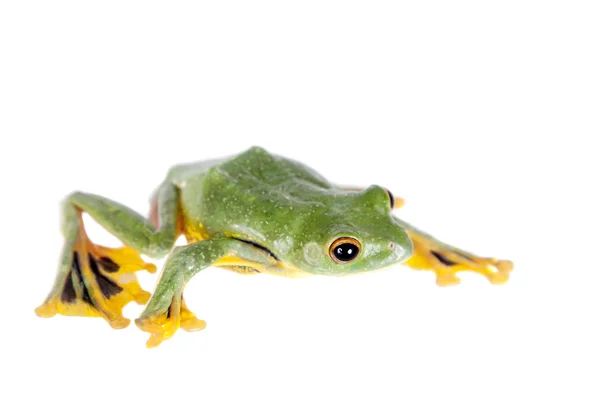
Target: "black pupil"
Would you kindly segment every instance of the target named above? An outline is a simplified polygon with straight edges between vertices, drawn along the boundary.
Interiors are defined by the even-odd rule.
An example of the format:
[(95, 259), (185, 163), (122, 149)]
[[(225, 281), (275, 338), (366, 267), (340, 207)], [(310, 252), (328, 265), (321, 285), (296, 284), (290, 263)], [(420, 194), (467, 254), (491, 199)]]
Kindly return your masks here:
[(335, 256), (339, 261), (346, 262), (353, 260), (358, 255), (359, 249), (355, 244), (351, 243), (344, 243), (335, 247), (334, 252)]

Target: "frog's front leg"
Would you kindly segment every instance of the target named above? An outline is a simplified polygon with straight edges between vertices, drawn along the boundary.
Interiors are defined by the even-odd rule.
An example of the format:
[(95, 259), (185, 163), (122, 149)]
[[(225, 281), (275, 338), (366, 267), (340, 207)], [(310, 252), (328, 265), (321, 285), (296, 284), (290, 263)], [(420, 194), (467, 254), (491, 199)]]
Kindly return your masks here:
[[(170, 184), (162, 184), (157, 193), (159, 224), (158, 230), (142, 216), (124, 206), (103, 197), (82, 193), (73, 193), (63, 202), (62, 230), (65, 241), (55, 282), (44, 303), (35, 310), (40, 317), (51, 317), (58, 313), (62, 315), (103, 317), (114, 328), (124, 328), (130, 321), (122, 316), (122, 308), (132, 300), (144, 305), (151, 295), (141, 288), (135, 276), (135, 272), (144, 269), (153, 273), (157, 268), (152, 264), (147, 264), (140, 256), (140, 252), (158, 259), (170, 251), (179, 233), (177, 224), (178, 214), (178, 189)], [(126, 247), (115, 249), (99, 246), (91, 242), (85, 231), (82, 218), (82, 212), (86, 212), (97, 222), (124, 243)]]
[(162, 273), (155, 290), (144, 311), (135, 322), (140, 329), (151, 334), (146, 347), (154, 347), (172, 336), (180, 327), (187, 331), (194, 331), (203, 329), (206, 325), (204, 321), (199, 320), (187, 307), (183, 298), (183, 290), (188, 281), (197, 273), (210, 266), (217, 265), (243, 265), (262, 270), (267, 266), (271, 266), (277, 263), (268, 253), (243, 241), (223, 236), (215, 237), (174, 249), (166, 261)]
[(401, 220), (397, 219), (406, 229), (413, 243), (413, 255), (405, 263), (414, 269), (431, 270), (436, 274), (436, 281), (438, 285), (443, 286), (458, 284), (460, 280), (455, 274), (461, 271), (470, 271), (478, 273), (484, 276), (493, 284), (502, 284), (507, 281), (513, 268), (513, 262), (506, 260), (500, 260), (493, 258), (480, 257), (444, 243)]

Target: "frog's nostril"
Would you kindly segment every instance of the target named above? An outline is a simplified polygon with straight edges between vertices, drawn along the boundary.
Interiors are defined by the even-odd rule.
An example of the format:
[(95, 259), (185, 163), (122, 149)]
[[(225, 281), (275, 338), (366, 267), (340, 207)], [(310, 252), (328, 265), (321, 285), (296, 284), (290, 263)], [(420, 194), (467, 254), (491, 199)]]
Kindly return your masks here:
[(393, 242), (389, 242), (388, 247), (391, 251), (392, 250), (394, 249), (395, 245)]

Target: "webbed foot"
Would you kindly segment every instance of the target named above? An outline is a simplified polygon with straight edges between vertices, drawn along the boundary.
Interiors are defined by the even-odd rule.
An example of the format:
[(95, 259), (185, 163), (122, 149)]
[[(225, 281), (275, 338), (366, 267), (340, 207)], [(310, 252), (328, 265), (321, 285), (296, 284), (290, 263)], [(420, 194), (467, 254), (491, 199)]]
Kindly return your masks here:
[(413, 256), (406, 263), (414, 269), (419, 269), (432, 270), (436, 275), (436, 283), (441, 286), (445, 286), (454, 285), (460, 283), (460, 278), (456, 276), (456, 273), (462, 271), (470, 271), (478, 273), (484, 276), (493, 284), (504, 284), (509, 278), (510, 274), (513, 269), (513, 263), (508, 260), (499, 260), (495, 258), (488, 258), (476, 256), (443, 244), (429, 237), (412, 232), (409, 233), (413, 242), (414, 250)]
[(174, 295), (170, 304), (166, 310), (149, 316), (143, 316), (135, 320), (136, 325), (142, 330), (151, 334), (145, 345), (149, 348), (156, 347), (164, 341), (170, 338), (180, 327), (189, 332), (201, 330), (206, 327), (206, 322), (197, 318), (194, 313), (189, 310), (182, 295)]
[(134, 301), (139, 304), (145, 304), (151, 295), (140, 287), (135, 274), (136, 271), (145, 270), (152, 273), (156, 271), (156, 267), (152, 264), (146, 263), (137, 252), (128, 247), (116, 248), (110, 248), (94, 245), (81, 230), (71, 252), (67, 249), (54, 287), (45, 302), (35, 310), (36, 314), (41, 317), (51, 317), (57, 314), (75, 316), (103, 317), (113, 328), (118, 329), (129, 326), (130, 320), (122, 316), (122, 310), (129, 302)]

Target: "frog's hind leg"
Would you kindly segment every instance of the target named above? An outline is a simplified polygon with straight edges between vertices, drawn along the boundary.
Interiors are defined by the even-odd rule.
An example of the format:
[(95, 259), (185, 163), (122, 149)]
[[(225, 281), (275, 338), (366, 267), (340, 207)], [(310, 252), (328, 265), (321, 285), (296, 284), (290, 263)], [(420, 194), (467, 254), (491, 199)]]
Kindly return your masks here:
[[(64, 203), (62, 228), (65, 241), (55, 282), (44, 303), (35, 310), (40, 317), (50, 317), (56, 315), (103, 317), (114, 328), (124, 328), (131, 322), (122, 316), (122, 308), (133, 300), (139, 304), (146, 304), (151, 294), (141, 289), (134, 272), (142, 270), (155, 273), (156, 267), (152, 264), (147, 263), (140, 257), (141, 253), (157, 256), (169, 251), (175, 239), (177, 226), (176, 215), (169, 217), (170, 213), (176, 213), (172, 193), (164, 195), (160, 210), (161, 216), (160, 220), (161, 228), (157, 230), (153, 229), (147, 220), (123, 206), (98, 196), (79, 193), (73, 193)], [(127, 245), (120, 248), (109, 248), (94, 244), (86, 234), (81, 212), (86, 212), (123, 242)]]
[(44, 304), (36, 309), (38, 316), (49, 317), (59, 314), (71, 316), (81, 316), (102, 317), (106, 319), (113, 328), (123, 328), (129, 325), (129, 320), (123, 317), (122, 310), (125, 305), (132, 301), (145, 305), (151, 294), (141, 289), (134, 272), (141, 270), (155, 273), (156, 267), (152, 264), (146, 263), (134, 249), (126, 247), (116, 249), (99, 246), (92, 243), (85, 232), (81, 216), (78, 212), (76, 233), (73, 239), (67, 241), (54, 288)]
[(460, 279), (455, 274), (461, 271), (470, 271), (478, 273), (484, 276), (493, 284), (503, 284), (508, 280), (514, 264), (507, 260), (499, 260), (495, 258), (480, 257), (446, 244), (419, 230), (400, 220), (400, 222), (406, 229), (413, 243), (414, 251), (412, 257), (404, 263), (415, 269), (432, 271), (437, 275), (436, 283), (441, 286), (446, 286), (460, 283)]

